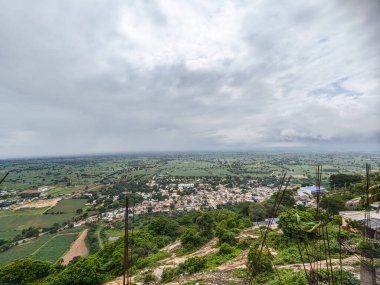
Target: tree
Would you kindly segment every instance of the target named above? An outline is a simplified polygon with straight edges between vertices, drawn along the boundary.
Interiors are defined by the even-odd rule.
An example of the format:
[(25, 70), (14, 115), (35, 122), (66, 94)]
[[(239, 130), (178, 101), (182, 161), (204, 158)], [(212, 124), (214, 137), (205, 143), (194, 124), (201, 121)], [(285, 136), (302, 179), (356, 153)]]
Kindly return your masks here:
[(203, 212), (197, 217), (195, 223), (197, 224), (201, 236), (205, 236), (207, 238), (211, 238), (213, 235), (213, 231), (215, 224), (215, 222), (209, 212)]
[(189, 249), (195, 248), (203, 244), (203, 240), (201, 236), (200, 236), (198, 232), (191, 228), (187, 228), (181, 237), (181, 243), (184, 248)]
[(343, 198), (339, 195), (338, 194), (334, 195), (328, 195), (330, 196), (324, 195), (322, 198), (320, 202), (320, 206), (321, 208), (326, 210), (330, 215), (338, 214), (340, 210), (341, 211), (342, 211), (346, 209), (345, 202)]
[(52, 265), (48, 262), (42, 261), (35, 261), (31, 259), (18, 259), (7, 265), (6, 265), (0, 269), (0, 284), (17, 285), (25, 284), (32, 281), (40, 279), (52, 273), (53, 269)]
[(52, 280), (51, 284), (54, 285), (99, 285), (104, 283), (104, 278), (100, 272), (101, 265), (99, 259), (95, 256), (91, 256), (89, 257), (81, 259), (73, 265), (67, 268), (59, 274)]
[(361, 182), (363, 179), (364, 178), (360, 175), (356, 174), (343, 174), (339, 173), (341, 174), (334, 174), (329, 177), (330, 187), (332, 188), (336, 187), (337, 188), (341, 188), (349, 186), (349, 185)]
[(179, 224), (175, 221), (163, 216), (159, 216), (161, 217), (155, 217), (150, 223), (148, 227), (150, 231), (151, 231), (157, 235), (164, 235), (174, 237), (178, 236), (177, 235), (177, 230), (179, 226)]
[(261, 221), (265, 219), (267, 215), (266, 213), (266, 209), (262, 203), (254, 203), (250, 205), (248, 212), (249, 212), (249, 216), (252, 221)]
[(39, 232), (38, 228), (33, 227), (29, 227), (29, 228), (22, 230), (22, 236), (26, 238), (33, 237), (38, 237), (39, 233)]
[(222, 229), (218, 228), (217, 235), (219, 239), (219, 244), (223, 244), (225, 243), (230, 245), (234, 245), (238, 242), (237, 241), (234, 234), (230, 231), (225, 229)]

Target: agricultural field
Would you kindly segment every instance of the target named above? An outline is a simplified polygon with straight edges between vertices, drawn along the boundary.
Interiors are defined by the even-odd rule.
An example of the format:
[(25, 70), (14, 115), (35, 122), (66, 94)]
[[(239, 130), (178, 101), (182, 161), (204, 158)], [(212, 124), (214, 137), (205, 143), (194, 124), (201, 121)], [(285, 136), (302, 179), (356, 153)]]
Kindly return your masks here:
[(168, 162), (160, 168), (161, 174), (166, 174), (172, 176), (192, 177), (213, 176), (220, 176), (235, 175), (229, 171), (225, 168), (221, 167), (217, 164), (212, 162), (195, 160), (174, 160)]
[(65, 199), (63, 200), (62, 200), (55, 206), (47, 211), (46, 214), (61, 212), (64, 214), (75, 214), (76, 210), (78, 209), (82, 209), (85, 205), (87, 202), (87, 200), (85, 199)]
[[(70, 199), (66, 200), (61, 200), (57, 205), (52, 208), (22, 209), (14, 211), (10, 210), (0, 212), (0, 239), (4, 239), (7, 240), (12, 238), (21, 233), (22, 230), (31, 227), (35, 227), (48, 228), (52, 226), (56, 223), (60, 224), (70, 220), (77, 215), (76, 210), (85, 206), (87, 200), (81, 199)], [(61, 214), (51, 214), (59, 212)]]
[(21, 191), (38, 188), (45, 185), (53, 188), (47, 193), (53, 196), (68, 194), (89, 187), (94, 184), (107, 184), (125, 177), (146, 180), (157, 174), (167, 174), (171, 176), (182, 177), (245, 175), (260, 178), (279, 173), (283, 170), (288, 170), (291, 175), (313, 175), (315, 163), (321, 163), (325, 167), (324, 180), (331, 174), (342, 173), (363, 173), (363, 167), (366, 162), (371, 162), (374, 168), (380, 168), (380, 153), (274, 153), (252, 152), (229, 152), (211, 153), (185, 153), (179, 154), (171, 153), (116, 155), (34, 159), (0, 160), (0, 176), (10, 170), (9, 176), (0, 187), (0, 191), (8, 191), (12, 190)]
[(0, 267), (16, 259), (30, 257), (36, 259), (48, 260), (54, 262), (64, 255), (64, 254), (69, 248), (71, 244), (77, 237), (82, 228), (75, 228), (66, 230), (61, 233), (53, 234), (46, 234), (27, 242), (17, 246), (15, 246), (4, 252), (0, 253)]
[(106, 178), (119, 178), (129, 166), (129, 162), (125, 157), (113, 156), (88, 156), (84, 157), (49, 158), (39, 159), (26, 159), (0, 160), (0, 174), (11, 171), (6, 181), (0, 186), (0, 190), (13, 190), (20, 191), (30, 189), (35, 189), (44, 185), (61, 187), (83, 185), (89, 185), (100, 182)]
[(45, 243), (32, 255), (33, 259), (48, 261), (53, 263), (63, 256), (70, 247), (70, 245), (78, 238), (78, 234), (73, 233), (69, 234), (64, 234), (56, 235), (49, 240)]
[(80, 186), (71, 186), (59, 187), (55, 187), (51, 189), (48, 191), (48, 195), (51, 195), (52, 197), (61, 196), (67, 194), (71, 194), (84, 189), (86, 187), (84, 186), (78, 185)]

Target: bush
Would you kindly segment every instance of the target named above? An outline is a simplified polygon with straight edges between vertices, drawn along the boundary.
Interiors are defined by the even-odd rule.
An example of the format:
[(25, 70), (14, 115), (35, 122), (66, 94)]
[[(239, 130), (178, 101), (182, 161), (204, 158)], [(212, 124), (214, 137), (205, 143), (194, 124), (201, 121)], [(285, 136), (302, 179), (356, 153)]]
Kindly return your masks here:
[(191, 228), (187, 228), (181, 237), (181, 243), (184, 248), (189, 250), (200, 246), (202, 245), (204, 241), (197, 231)]
[(180, 272), (191, 274), (193, 274), (202, 270), (206, 268), (206, 259), (202, 257), (191, 257), (184, 262), (179, 265), (179, 268)]
[(234, 252), (234, 248), (229, 245), (230, 244), (224, 243), (220, 246), (219, 250), (219, 254), (223, 255), (227, 255), (232, 253)]
[(18, 285), (25, 284), (28, 282), (40, 279), (52, 273), (53, 269), (52, 265), (48, 262), (42, 261), (36, 261), (29, 259), (18, 259), (0, 269), (0, 284), (14, 285)]
[(172, 281), (178, 274), (177, 275), (178, 270), (175, 268), (168, 268), (164, 270), (162, 274), (161, 281), (162, 283), (166, 283)]

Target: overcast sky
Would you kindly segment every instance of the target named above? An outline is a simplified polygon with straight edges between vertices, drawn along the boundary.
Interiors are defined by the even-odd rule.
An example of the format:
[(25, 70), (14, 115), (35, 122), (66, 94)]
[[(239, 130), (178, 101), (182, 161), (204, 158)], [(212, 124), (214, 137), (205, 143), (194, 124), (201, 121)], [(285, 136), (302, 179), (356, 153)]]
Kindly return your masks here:
[(10, 157), (115, 152), (175, 150), (209, 150), (302, 149), (380, 150), (380, 0), (256, 1), (192, 1), (186, 0), (140, 1), (57, 1), (0, 0), (0, 157)]

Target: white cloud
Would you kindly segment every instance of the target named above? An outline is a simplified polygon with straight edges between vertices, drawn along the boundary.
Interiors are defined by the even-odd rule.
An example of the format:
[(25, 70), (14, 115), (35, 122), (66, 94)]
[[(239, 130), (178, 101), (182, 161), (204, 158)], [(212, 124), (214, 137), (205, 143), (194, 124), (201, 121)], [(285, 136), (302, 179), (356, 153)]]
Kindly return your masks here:
[(380, 41), (378, 37), (380, 4), (374, 0), (359, 3), (355, 1), (310, 1), (301, 3), (294, 1), (161, 1), (84, 1), (0, 2), (0, 41), (5, 44), (0, 45), (0, 120), (7, 123), (0, 124), (0, 156), (59, 154), (88, 152), (156, 150), (207, 149), (247, 149), (261, 147), (273, 147), (344, 146), (378, 144), (380, 136), (379, 117), (380, 97)]

